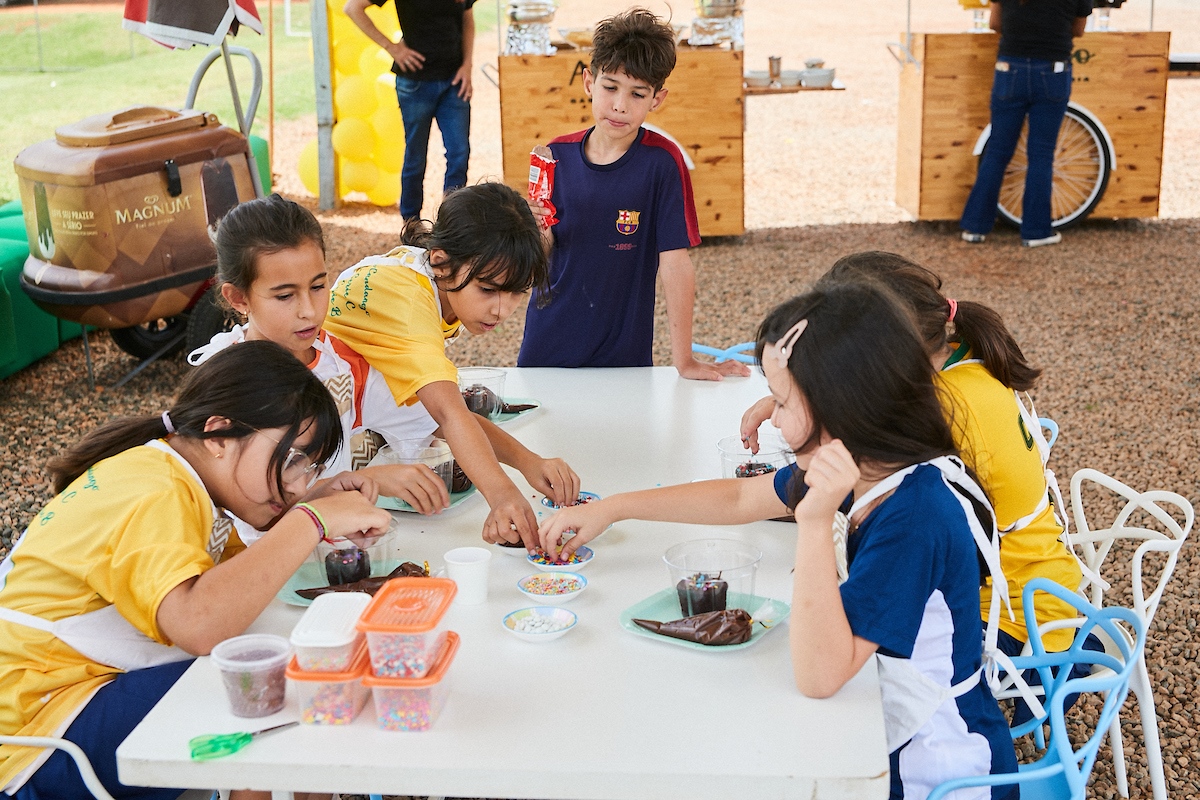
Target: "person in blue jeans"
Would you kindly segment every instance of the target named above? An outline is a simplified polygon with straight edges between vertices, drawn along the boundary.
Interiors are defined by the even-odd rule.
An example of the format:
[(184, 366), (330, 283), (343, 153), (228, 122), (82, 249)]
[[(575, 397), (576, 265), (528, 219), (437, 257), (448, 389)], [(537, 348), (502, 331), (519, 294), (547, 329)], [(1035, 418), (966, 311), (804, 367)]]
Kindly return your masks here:
[(1027, 117), (1029, 128), (1027, 143), (1028, 164), (1024, 194), (1021, 227), (1022, 245), (1029, 247), (1057, 244), (1062, 236), (1052, 229), (1051, 202), (1054, 155), (1059, 131), (1070, 97), (1072, 82), (1072, 39), (1082, 34), (1092, 7), (1092, 0), (993, 0), (990, 7), (990, 27), (1001, 34), (991, 98), (991, 133), (960, 222), (964, 241), (981, 244), (994, 225), (1001, 184)]
[(403, 35), (400, 42), (392, 42), (365, 13), (369, 5), (382, 6), (386, 0), (347, 0), (343, 10), (367, 36), (393, 58), (397, 96), (405, 132), (405, 147), (401, 178), (400, 214), (405, 221), (420, 216), (423, 204), (423, 189), (431, 124), (435, 119), (442, 136), (446, 160), (444, 191), (465, 186), (470, 152), (469, 141), (472, 55), (475, 32), (473, 13), (474, 0), (396, 0), (396, 9)]

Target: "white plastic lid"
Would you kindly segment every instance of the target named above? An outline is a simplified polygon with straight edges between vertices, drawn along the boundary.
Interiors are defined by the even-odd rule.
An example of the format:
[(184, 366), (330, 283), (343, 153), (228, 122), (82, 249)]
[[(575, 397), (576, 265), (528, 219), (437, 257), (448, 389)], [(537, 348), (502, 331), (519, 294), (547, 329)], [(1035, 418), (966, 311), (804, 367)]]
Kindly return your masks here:
[(338, 592), (317, 596), (304, 614), (292, 632), (290, 641), (294, 647), (340, 647), (352, 643), (358, 634), (355, 626), (361, 614), (372, 599), (370, 595), (362, 592)]

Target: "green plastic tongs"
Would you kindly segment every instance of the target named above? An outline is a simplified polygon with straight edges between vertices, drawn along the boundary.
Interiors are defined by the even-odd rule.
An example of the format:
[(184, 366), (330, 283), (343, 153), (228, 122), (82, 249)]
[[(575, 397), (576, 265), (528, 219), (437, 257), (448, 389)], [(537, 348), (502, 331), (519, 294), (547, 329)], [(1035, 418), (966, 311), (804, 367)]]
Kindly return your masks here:
[(238, 752), (251, 742), (256, 737), (286, 729), (299, 724), (298, 722), (290, 722), (254, 732), (240, 732), (224, 734), (211, 734), (194, 737), (189, 742), (191, 756), (192, 760), (208, 760), (223, 757)]

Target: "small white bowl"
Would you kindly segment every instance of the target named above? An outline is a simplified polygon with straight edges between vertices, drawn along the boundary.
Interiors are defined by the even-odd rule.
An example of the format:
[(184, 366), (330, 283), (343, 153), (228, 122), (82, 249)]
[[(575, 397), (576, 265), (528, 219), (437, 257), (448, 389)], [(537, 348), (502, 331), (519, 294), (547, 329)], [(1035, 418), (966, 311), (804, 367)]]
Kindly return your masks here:
[(594, 551), (586, 546), (580, 546), (574, 553), (580, 560), (566, 563), (547, 563), (538, 559), (544, 558), (540, 550), (536, 553), (527, 555), (527, 562), (536, 570), (548, 572), (576, 572), (586, 567), (594, 558)]
[[(588, 502), (601, 499), (599, 495), (592, 492), (580, 491), (578, 497), (576, 505), (586, 504)], [(562, 508), (556, 505), (547, 497), (543, 497), (541, 501), (542, 505), (553, 510), (559, 510)]]
[(764, 71), (751, 71), (744, 74), (743, 79), (745, 86), (750, 87), (767, 87), (770, 83), (770, 76), (768, 72)]
[[(517, 582), (517, 587), (525, 596), (538, 603), (553, 606), (561, 605), (570, 602), (587, 589), (587, 580), (582, 574), (567, 572), (539, 572), (525, 577)], [(529, 584), (536, 581), (541, 582), (549, 582), (554, 581), (561, 585), (572, 587), (555, 594), (547, 594), (530, 590)]]
[(503, 553), (508, 556), (513, 557), (525, 558), (529, 555), (523, 543), (518, 543), (514, 546), (508, 546), (498, 543), (493, 543), (492, 549)]
[[(522, 640), (533, 643), (542, 643), (551, 641), (561, 637), (574, 628), (577, 623), (577, 615), (573, 612), (562, 608), (543, 606), (537, 606), (514, 611), (504, 617), (502, 623), (504, 628)], [(535, 618), (545, 619), (564, 625), (560, 629), (551, 631), (537, 632), (517, 630), (517, 626), (520, 621)]]

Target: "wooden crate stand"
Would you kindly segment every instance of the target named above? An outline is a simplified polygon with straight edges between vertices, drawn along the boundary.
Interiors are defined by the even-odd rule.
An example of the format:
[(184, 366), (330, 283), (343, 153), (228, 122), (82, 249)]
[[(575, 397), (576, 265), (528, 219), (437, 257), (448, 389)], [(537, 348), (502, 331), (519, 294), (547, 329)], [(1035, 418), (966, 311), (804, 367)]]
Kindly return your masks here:
[[(913, 34), (912, 53), (920, 65), (906, 64), (900, 76), (900, 89), (896, 201), (919, 220), (959, 220), (976, 175), (977, 157), (972, 154), (976, 141), (989, 121), (989, 100), (999, 40), (998, 34)], [(1158, 215), (1170, 32), (1090, 32), (1074, 41), (1072, 101), (1089, 109), (1107, 129), (1115, 149), (1115, 168), (1093, 216), (1113, 218), (1144, 218)]]
[[(692, 163), (691, 176), (701, 236), (738, 235), (744, 233), (742, 51), (681, 47), (676, 67), (666, 84), (669, 94), (664, 104), (647, 118), (647, 122), (676, 140)], [(563, 51), (551, 56), (500, 56), (499, 63), (504, 182), (525, 194), (528, 187), (529, 153), (534, 146), (593, 125), (589, 100), (583, 90), (583, 71), (590, 61), (590, 51)]]

